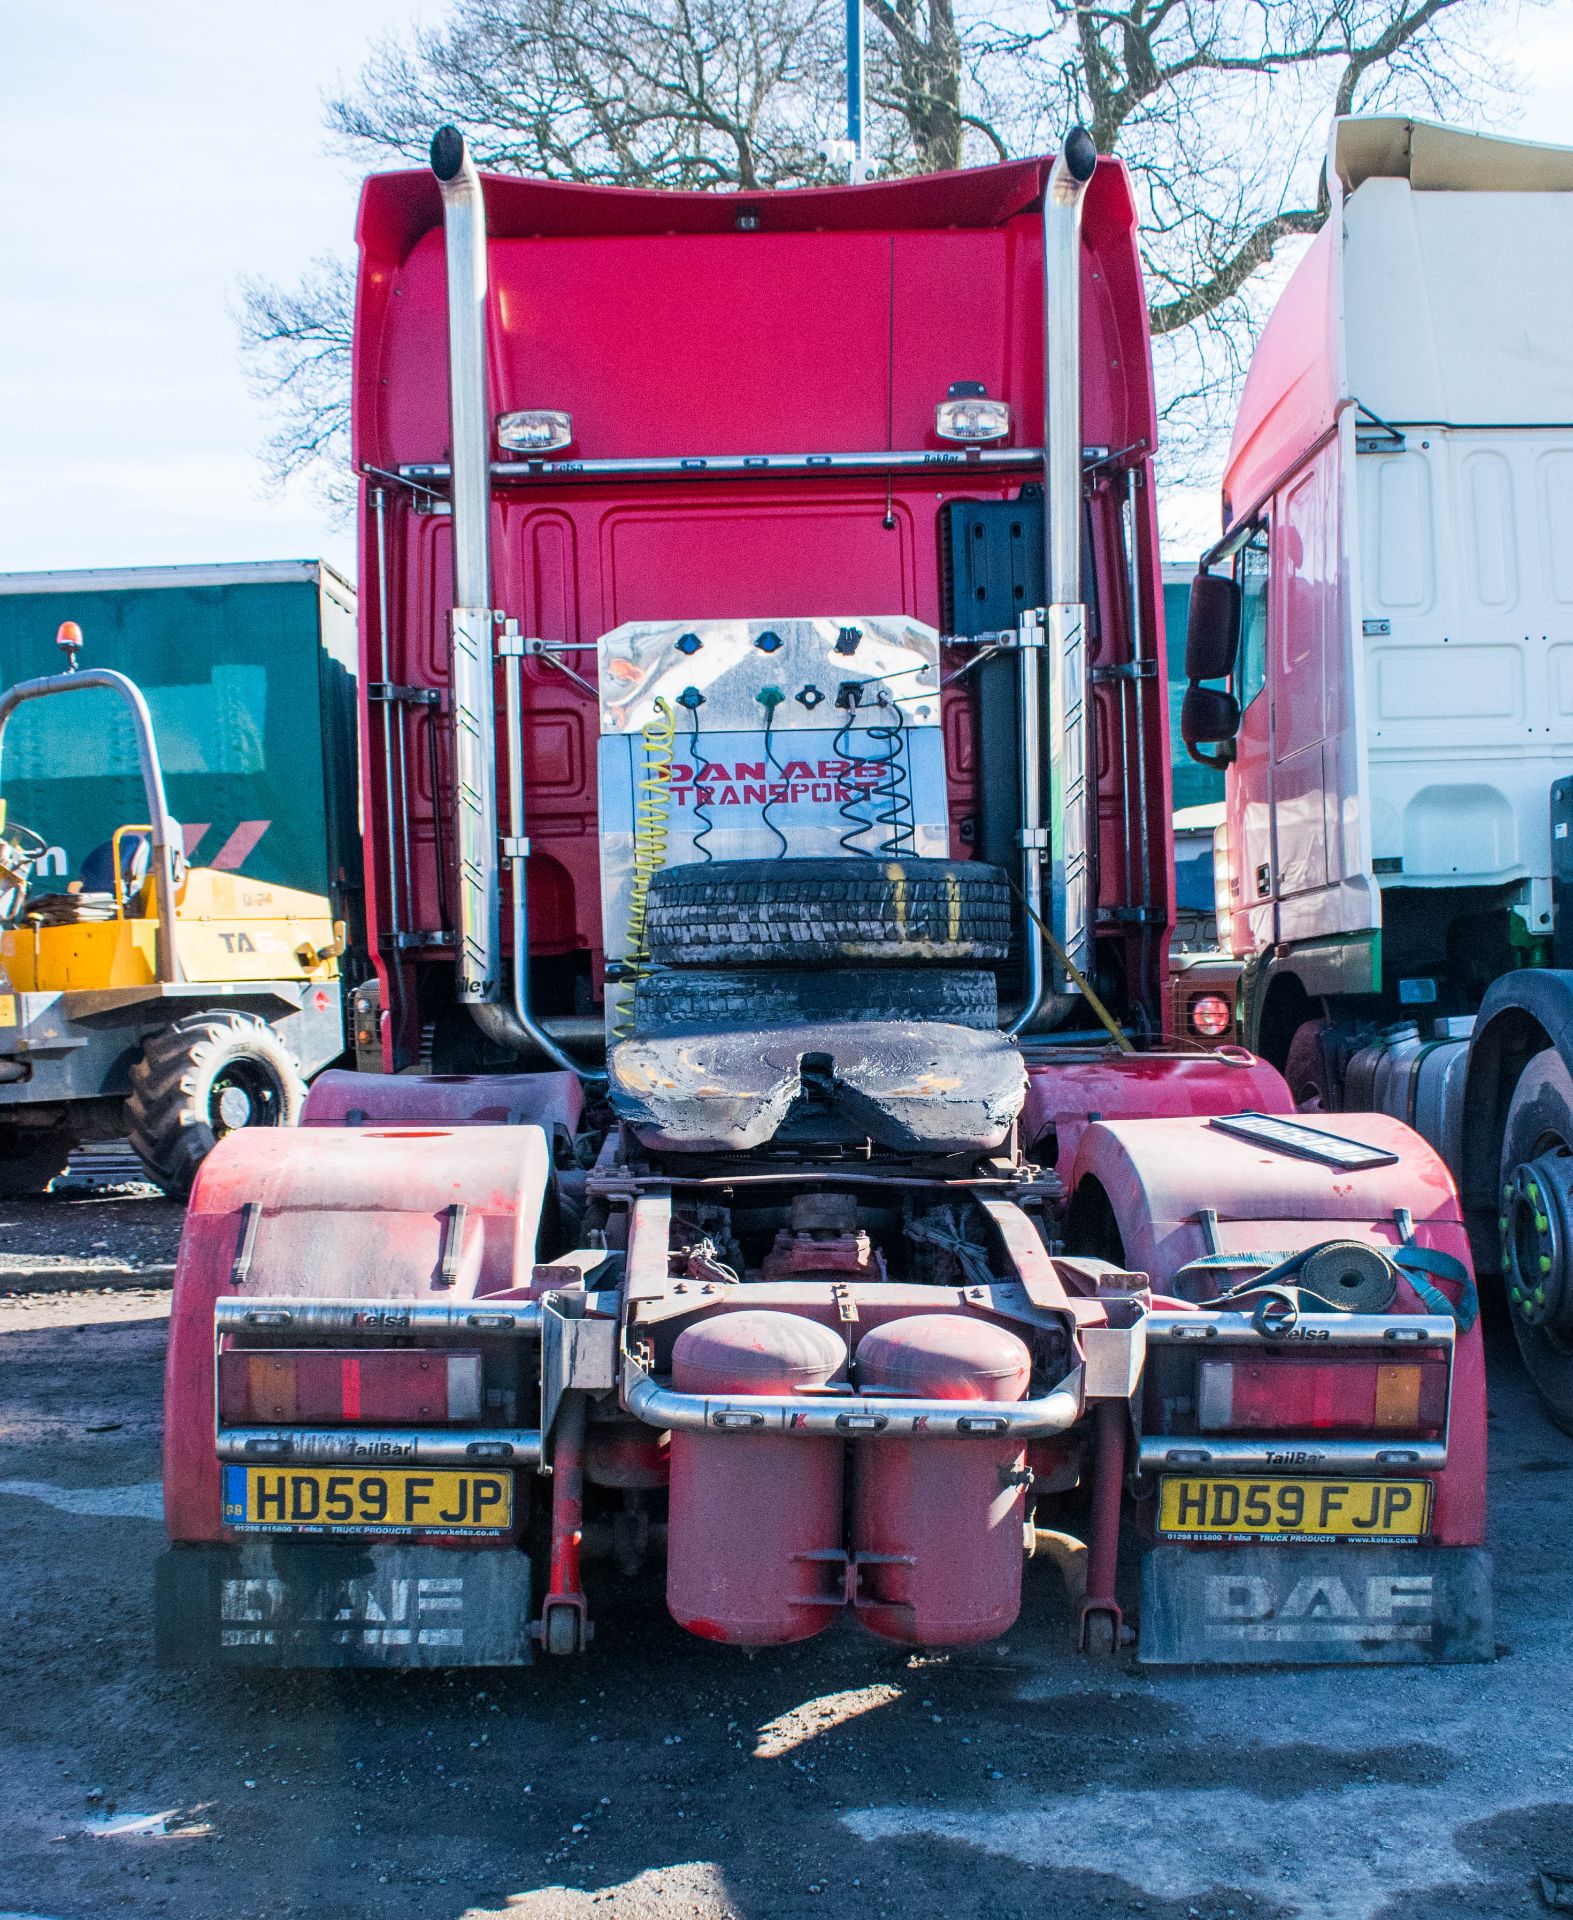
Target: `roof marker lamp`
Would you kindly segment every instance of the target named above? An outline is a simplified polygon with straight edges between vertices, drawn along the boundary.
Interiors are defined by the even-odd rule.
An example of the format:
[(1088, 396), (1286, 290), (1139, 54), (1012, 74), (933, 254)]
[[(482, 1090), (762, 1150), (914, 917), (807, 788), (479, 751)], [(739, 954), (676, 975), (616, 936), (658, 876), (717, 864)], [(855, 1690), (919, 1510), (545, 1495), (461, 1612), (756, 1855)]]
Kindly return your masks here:
[(1009, 436), (1011, 429), (1011, 409), (1006, 401), (988, 398), (984, 383), (976, 381), (956, 381), (949, 387), (946, 399), (935, 408), (935, 430), (937, 437), (948, 441), (972, 445), (1003, 440)]
[(538, 409), (504, 413), (497, 418), (497, 436), (500, 446), (512, 452), (540, 455), (562, 450), (570, 446), (574, 438), (572, 415), (567, 411)]

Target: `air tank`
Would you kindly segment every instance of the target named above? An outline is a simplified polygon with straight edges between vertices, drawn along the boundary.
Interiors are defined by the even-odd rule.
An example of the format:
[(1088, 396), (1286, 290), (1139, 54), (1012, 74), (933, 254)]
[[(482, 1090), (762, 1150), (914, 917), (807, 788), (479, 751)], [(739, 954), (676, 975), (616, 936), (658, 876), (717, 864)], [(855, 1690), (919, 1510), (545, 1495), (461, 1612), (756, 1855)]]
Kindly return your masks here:
[[(884, 1637), (919, 1645), (957, 1644), (991, 1639), (1011, 1627), (1019, 1611), (1022, 1580), (1025, 1443), (1008, 1435), (989, 1437), (885, 1439), (860, 1442), (854, 1449), (852, 1539), (859, 1572), (858, 1606), (863, 1623)], [(1030, 1381), (1031, 1357), (1025, 1342), (1003, 1328), (964, 1314), (924, 1314), (901, 1318), (866, 1335), (856, 1349), (858, 1390), (957, 1401), (1014, 1401), (1023, 1397)]]
[[(840, 1439), (677, 1431), (671, 1435), (667, 1605), (679, 1624), (706, 1639), (745, 1645), (781, 1644), (811, 1637), (826, 1627), (841, 1601), (844, 1444)], [(673, 1345), (672, 1380), (678, 1392), (714, 1395), (777, 1395), (826, 1385), (845, 1371), (847, 1352), (841, 1336), (813, 1321), (786, 1312), (737, 1310), (686, 1327)]]

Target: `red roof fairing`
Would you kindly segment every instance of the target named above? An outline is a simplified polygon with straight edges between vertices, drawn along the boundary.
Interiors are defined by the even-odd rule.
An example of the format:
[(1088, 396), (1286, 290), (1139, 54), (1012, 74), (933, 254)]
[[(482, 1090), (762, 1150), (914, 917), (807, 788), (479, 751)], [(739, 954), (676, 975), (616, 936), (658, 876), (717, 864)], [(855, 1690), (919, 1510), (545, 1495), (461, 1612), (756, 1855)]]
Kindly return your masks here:
[[(766, 195), (660, 193), (487, 177), (491, 412), (551, 407), (573, 414), (576, 459), (935, 449), (934, 409), (955, 379), (981, 380), (1014, 408), (1013, 445), (1037, 448), (1043, 435), (1042, 193), (1050, 162), (1036, 161), (914, 180)], [(531, 634), (585, 645), (626, 619), (811, 616), (856, 610), (945, 622), (941, 510), (947, 498), (1014, 498), (1032, 469), (879, 473), (647, 480), (594, 477), (499, 487), (493, 505), (494, 599)], [(362, 470), (447, 461), (449, 449), (444, 258), (439, 193), (423, 171), (375, 177), (362, 194), (354, 396), (354, 456)], [(561, 672), (535, 659), (525, 664), (532, 949), (539, 955), (600, 955), (595, 703)], [(1103, 161), (1088, 188), (1083, 229), (1084, 441), (1119, 448), (1154, 442), (1156, 429), (1133, 206), (1123, 168)], [(442, 689), (448, 680), (449, 523), (398, 486), (387, 488), (389, 655), (385, 675), (376, 591), (362, 594), (366, 679)], [(446, 923), (436, 850), (447, 842), (448, 736), (440, 712), (404, 711), (414, 878), (402, 926), (436, 930)], [(979, 790), (966, 682), (947, 701), (945, 738), (957, 854)], [(367, 722), (368, 883), (383, 927), (388, 805), (378, 712)], [(1125, 652), (1111, 495), (1094, 502), (1097, 587), (1116, 659)], [(1118, 725), (1106, 686), (1096, 694), (1104, 833), (1119, 826)], [(1168, 764), (1161, 718), (1146, 746), (1151, 838), (1161, 868)], [(1155, 523), (1145, 532), (1148, 618), (1158, 603)], [(377, 580), (374, 521), (363, 515), (362, 579)], [(439, 792), (434, 808), (428, 758), (435, 751)]]
[[(930, 444), (933, 407), (952, 378), (983, 378), (1016, 408), (1018, 444), (1041, 438), (1040, 198), (1050, 162), (1041, 160), (886, 183), (761, 195), (673, 193), (487, 177), (494, 410), (550, 405), (574, 410), (580, 455), (857, 450)], [(362, 268), (356, 340), (355, 455), (358, 465), (392, 466), (447, 457), (441, 201), (429, 173), (377, 175), (364, 187), (359, 222)], [(1156, 435), (1131, 198), (1122, 167), (1104, 161), (1089, 188), (1084, 225), (1085, 439), (1121, 447)], [(758, 218), (758, 231), (738, 232), (739, 212)]]

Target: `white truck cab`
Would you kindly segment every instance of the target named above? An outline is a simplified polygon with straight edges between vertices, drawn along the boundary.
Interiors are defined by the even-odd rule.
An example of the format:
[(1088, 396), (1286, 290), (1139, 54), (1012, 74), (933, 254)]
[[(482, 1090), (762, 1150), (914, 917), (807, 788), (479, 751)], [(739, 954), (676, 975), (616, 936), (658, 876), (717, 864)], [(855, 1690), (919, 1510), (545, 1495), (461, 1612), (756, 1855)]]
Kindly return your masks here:
[[(1475, 1210), (1477, 1263), (1502, 1268), (1512, 1170), (1500, 1164), (1520, 1068), (1537, 1053), (1573, 1045), (1572, 901), (1557, 915), (1557, 865), (1572, 878), (1573, 669), (1573, 152), (1391, 117), (1335, 121), (1326, 168), (1331, 213), (1289, 280), (1252, 358), (1223, 490), (1226, 534), (1201, 565), (1219, 584), (1195, 596), (1184, 732), (1195, 757), (1227, 767), (1227, 814), (1220, 840), (1219, 934), (1243, 964), (1242, 1013), (1246, 1040), (1285, 1070), (1302, 1107), (1379, 1106), (1433, 1131)], [(1559, 1390), (1573, 1419), (1573, 1357)], [(1573, 1337), (1573, 1254), (1569, 1255), (1567, 1334)]]

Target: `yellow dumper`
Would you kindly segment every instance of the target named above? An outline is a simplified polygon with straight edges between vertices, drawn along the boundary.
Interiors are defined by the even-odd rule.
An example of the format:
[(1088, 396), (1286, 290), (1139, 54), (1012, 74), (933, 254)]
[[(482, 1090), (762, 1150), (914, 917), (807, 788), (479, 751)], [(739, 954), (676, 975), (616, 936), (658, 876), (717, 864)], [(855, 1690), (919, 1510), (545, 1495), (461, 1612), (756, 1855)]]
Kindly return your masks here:
[(75, 666), (81, 633), (68, 621), (58, 636), (70, 659), (68, 672), (17, 684), (0, 696), (0, 775), (6, 723), (23, 702), (94, 688), (113, 690), (125, 702), (136, 733), (147, 818), (120, 825), (85, 858), (78, 879), (46, 890), (32, 879), (45, 840), (0, 813), (0, 1195), (36, 1192), (62, 1171), (75, 1144), (125, 1134), (159, 1185), (182, 1195), (214, 1140), (239, 1127), (294, 1125), (309, 1077), (344, 1049), (340, 965), (345, 935), (326, 898), (224, 872), (185, 866), (180, 829), (169, 812), (151, 718), (139, 689), (122, 673)]

